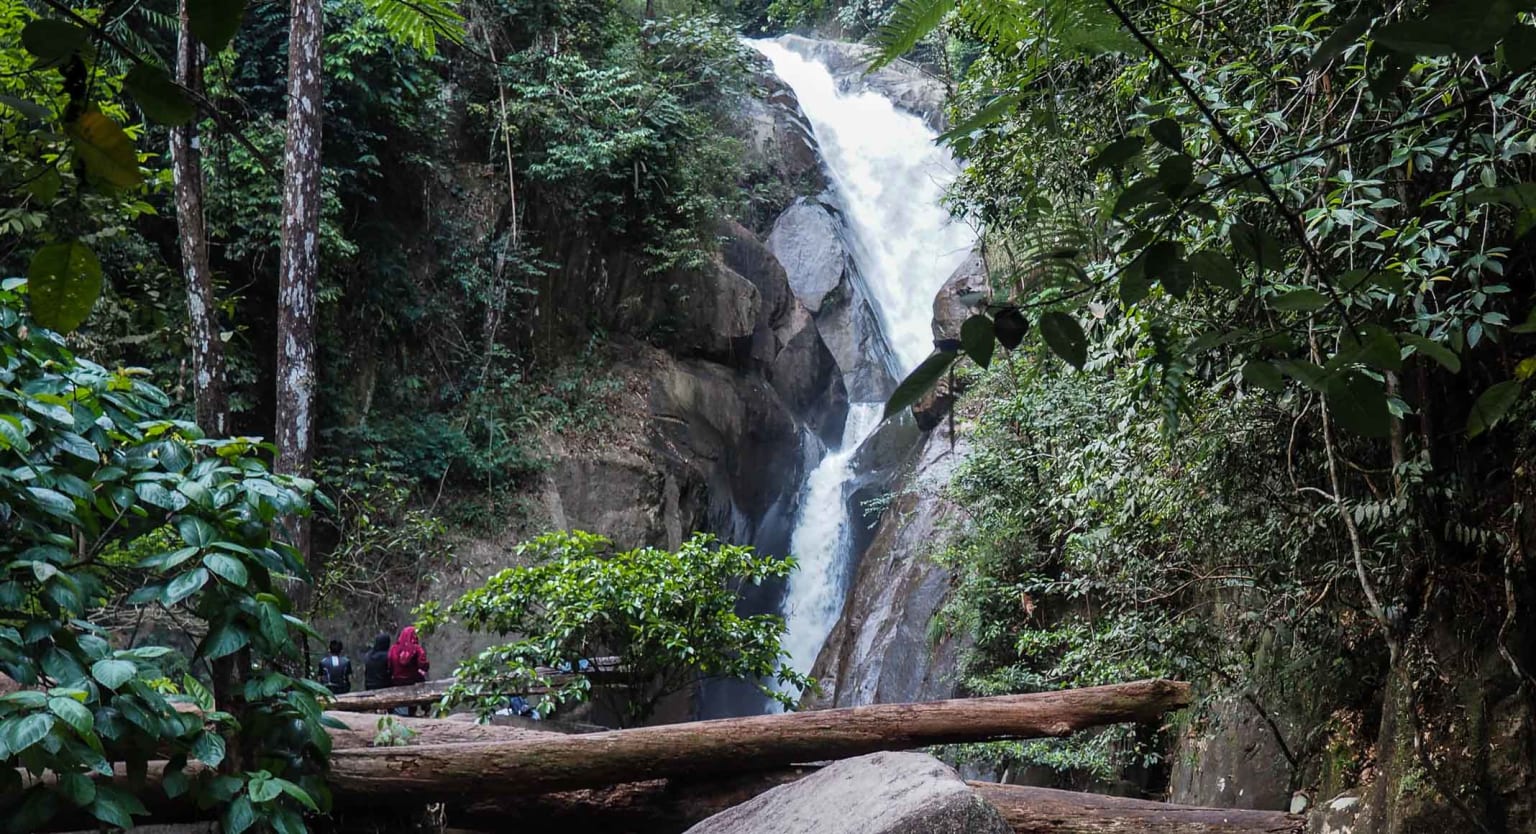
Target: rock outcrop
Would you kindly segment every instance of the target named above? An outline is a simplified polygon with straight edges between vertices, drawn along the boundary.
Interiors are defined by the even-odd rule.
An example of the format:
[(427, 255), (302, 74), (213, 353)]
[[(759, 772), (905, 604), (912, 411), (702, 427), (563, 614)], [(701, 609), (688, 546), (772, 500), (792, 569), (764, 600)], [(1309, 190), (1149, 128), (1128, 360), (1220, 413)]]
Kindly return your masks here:
[(881, 834), (1011, 834), (1012, 830), (997, 810), (968, 787), (952, 769), (928, 755), (913, 753), (877, 753), (834, 763), (798, 781), (772, 789), (748, 801), (709, 818), (689, 829), (687, 834)]

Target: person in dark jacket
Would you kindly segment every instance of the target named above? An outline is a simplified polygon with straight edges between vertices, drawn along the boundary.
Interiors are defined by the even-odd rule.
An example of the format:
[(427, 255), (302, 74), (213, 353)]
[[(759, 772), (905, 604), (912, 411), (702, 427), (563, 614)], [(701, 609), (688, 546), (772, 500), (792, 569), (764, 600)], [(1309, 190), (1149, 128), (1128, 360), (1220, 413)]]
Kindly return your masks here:
[(414, 626), (406, 626), (401, 631), (396, 643), (389, 651), (389, 666), (393, 686), (413, 685), (427, 680), (429, 661), (423, 647), (420, 645)]
[(390, 639), (386, 633), (379, 633), (374, 639), (372, 648), (364, 657), (365, 672), (364, 681), (366, 690), (376, 690), (391, 687), (391, 681), (389, 655), (390, 651)]
[(329, 653), (319, 661), (320, 682), (334, 694), (340, 695), (350, 691), (351, 685), (352, 664), (349, 658), (342, 654), (343, 646), (340, 641), (331, 640), (328, 647)]

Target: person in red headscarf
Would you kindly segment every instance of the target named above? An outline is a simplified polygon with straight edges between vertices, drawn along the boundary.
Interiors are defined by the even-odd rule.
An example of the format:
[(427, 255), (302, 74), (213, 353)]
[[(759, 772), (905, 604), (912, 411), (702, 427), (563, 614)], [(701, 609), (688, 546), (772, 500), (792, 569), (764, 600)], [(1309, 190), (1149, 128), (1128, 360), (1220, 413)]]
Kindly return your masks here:
[(395, 644), (389, 651), (388, 659), (392, 683), (396, 686), (410, 685), (426, 681), (429, 668), (429, 660), (417, 637), (415, 626), (406, 626), (401, 631)]

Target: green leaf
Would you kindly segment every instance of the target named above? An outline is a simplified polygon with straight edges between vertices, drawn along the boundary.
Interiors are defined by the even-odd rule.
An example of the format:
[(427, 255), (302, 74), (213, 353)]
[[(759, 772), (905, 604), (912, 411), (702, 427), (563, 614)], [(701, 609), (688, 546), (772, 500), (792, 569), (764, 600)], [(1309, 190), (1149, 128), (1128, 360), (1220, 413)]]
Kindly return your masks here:
[(72, 698), (64, 697), (55, 697), (48, 700), (48, 708), (51, 712), (77, 731), (82, 734), (91, 731), (94, 726), (94, 717), (90, 710), (80, 703)]
[(21, 45), (30, 53), (42, 61), (48, 63), (60, 62), (84, 46), (87, 41), (88, 34), (86, 30), (69, 22), (47, 19), (39, 19), (29, 22), (21, 31)]
[(882, 419), (887, 419), (903, 411), (926, 395), (938, 382), (959, 356), (957, 351), (939, 351), (927, 358), (899, 384), (886, 403)]
[(88, 110), (80, 115), (67, 131), (77, 153), (85, 163), (87, 169), (93, 176), (118, 188), (130, 188), (140, 183), (141, 177), (137, 156), (132, 141), (116, 122), (97, 110)]
[(960, 340), (965, 353), (974, 361), (983, 368), (989, 367), (996, 344), (992, 319), (984, 314), (977, 314), (968, 318), (961, 326)]
[(310, 794), (297, 784), (284, 779), (274, 779), (273, 781), (281, 788), (282, 792), (287, 794), (309, 810), (315, 812), (319, 811), (317, 804)]
[(205, 548), (213, 544), (218, 538), (218, 531), (211, 524), (200, 518), (193, 516), (184, 516), (177, 521), (177, 530), (184, 542), (189, 546)]
[(1087, 346), (1086, 336), (1075, 318), (1068, 314), (1053, 310), (1041, 316), (1039, 323), (1042, 337), (1051, 350), (1075, 368), (1080, 370), (1086, 362)]
[(944, 133), (939, 136), (936, 141), (946, 144), (951, 144), (958, 138), (965, 137), (983, 128), (989, 127), (1001, 121), (1014, 110), (1019, 100), (1019, 95), (1015, 93), (1004, 93), (996, 97), (973, 114), (953, 125)]
[(1416, 352), (1436, 361), (1453, 374), (1461, 371), (1461, 362), (1457, 354), (1439, 343), (1417, 334), (1406, 333), (1402, 335), (1403, 341), (1413, 348)]
[(1128, 162), (1142, 152), (1146, 142), (1141, 136), (1124, 136), (1108, 144), (1089, 162), (1088, 171), (1090, 175), (1104, 169), (1119, 170)]
[(238, 587), (243, 587), (248, 580), (247, 568), (237, 559), (229, 555), (214, 553), (204, 557), (203, 564), (208, 570), (230, 583)]
[(1342, 427), (1357, 434), (1369, 437), (1384, 437), (1390, 434), (1391, 416), (1384, 390), (1380, 382), (1358, 371), (1346, 371), (1331, 376), (1324, 385), (1324, 398), (1330, 413)]
[(61, 333), (68, 333), (79, 327), (89, 315), (102, 290), (102, 272), (99, 260), (87, 246), (77, 241), (67, 241), (45, 245), (34, 254), (28, 270), (29, 302), (33, 318), (41, 325)]
[(1173, 155), (1164, 160), (1158, 169), (1156, 176), (1164, 191), (1169, 196), (1175, 198), (1182, 196), (1189, 187), (1193, 179), (1193, 159), (1181, 153)]
[(1211, 249), (1193, 253), (1188, 260), (1190, 266), (1199, 279), (1213, 286), (1233, 292), (1240, 291), (1241, 285), (1237, 268), (1225, 254)]
[(1235, 254), (1239, 257), (1258, 266), (1262, 270), (1282, 270), (1285, 266), (1280, 242), (1272, 235), (1248, 223), (1238, 222), (1233, 224), (1229, 230), (1229, 238)]
[(1536, 61), (1536, 27), (1525, 25), (1516, 25), (1505, 36), (1502, 45), (1502, 55), (1505, 66), (1510, 72), (1524, 72), (1529, 70)]
[(58, 780), (59, 792), (75, 806), (82, 807), (89, 805), (96, 799), (96, 789), (93, 780), (80, 773), (65, 773), (59, 775)]
[(267, 803), (282, 795), (281, 788), (270, 778), (257, 778), (250, 781), (247, 789), (252, 802), (260, 804)]
[(1290, 312), (1311, 312), (1327, 306), (1328, 298), (1316, 290), (1304, 288), (1287, 292), (1269, 298), (1268, 303), (1273, 309)]
[(161, 598), (163, 604), (168, 607), (178, 603), (200, 590), (210, 580), (209, 572), (203, 568), (198, 568), (175, 577), (167, 584), (166, 589)]
[(19, 718), (8, 718), (0, 723), (0, 746), (9, 750), (12, 756), (20, 753), (40, 742), (49, 734), (55, 722), (55, 718), (51, 714), (35, 713)]
[(1474, 403), (1468, 418), (1466, 431), (1468, 438), (1474, 438), (1490, 429), (1503, 419), (1517, 401), (1522, 390), (1522, 383), (1517, 380), (1507, 380), (1488, 387)]
[(123, 78), (123, 86), (133, 97), (144, 115), (154, 121), (167, 125), (185, 125), (197, 114), (195, 107), (187, 96), (171, 79), (164, 69), (146, 64), (138, 64)]
[(1475, 57), (1491, 49), (1516, 22), (1516, 4), (1511, 0), (1443, 0), (1422, 17), (1395, 22), (1382, 27), (1375, 32), (1375, 40), (1390, 49), (1409, 55)]
[(1028, 331), (1028, 322), (1019, 309), (1012, 307), (1005, 307), (995, 311), (993, 318), (994, 333), (999, 344), (1010, 351), (1019, 347)]
[(890, 11), (886, 22), (874, 36), (879, 52), (870, 64), (869, 71), (873, 71), (890, 63), (909, 51), (923, 38), (939, 26), (948, 12), (956, 6), (955, 0), (900, 0)]
[(1169, 118), (1162, 118), (1148, 125), (1148, 134), (1155, 140), (1169, 149), (1178, 152), (1183, 152), (1183, 139), (1181, 127), (1177, 121)]
[(1400, 346), (1389, 330), (1379, 325), (1362, 325), (1356, 338), (1350, 338), (1346, 331), (1341, 342), (1343, 349), (1340, 355), (1345, 357), (1346, 361), (1359, 362), (1382, 370), (1399, 371), (1402, 367), (1402, 355)]
[(1283, 393), (1285, 388), (1284, 380), (1278, 368), (1269, 362), (1261, 361), (1249, 361), (1242, 369), (1242, 376), (1245, 381), (1254, 386), (1275, 393)]
[(205, 729), (198, 736), (193, 743), (191, 751), (192, 756), (210, 767), (217, 767), (223, 760), (226, 754), (226, 744), (224, 739), (215, 732)]
[(238, 650), (249, 644), (249, 634), (239, 626), (231, 623), (224, 623), (212, 629), (205, 638), (198, 652), (199, 656), (211, 659), (221, 658)]
[(1350, 18), (1335, 29), (1319, 46), (1305, 67), (1305, 72), (1311, 73), (1323, 69), (1336, 57), (1357, 41), (1370, 25), (1372, 16), (1361, 14)]
[(187, 0), (188, 28), (196, 38), (204, 43), (212, 54), (219, 52), (231, 41), (241, 25), (246, 6), (245, 0)]
[(91, 675), (105, 687), (111, 690), (115, 690), (137, 676), (137, 666), (131, 661), (116, 659), (100, 660), (91, 666)]

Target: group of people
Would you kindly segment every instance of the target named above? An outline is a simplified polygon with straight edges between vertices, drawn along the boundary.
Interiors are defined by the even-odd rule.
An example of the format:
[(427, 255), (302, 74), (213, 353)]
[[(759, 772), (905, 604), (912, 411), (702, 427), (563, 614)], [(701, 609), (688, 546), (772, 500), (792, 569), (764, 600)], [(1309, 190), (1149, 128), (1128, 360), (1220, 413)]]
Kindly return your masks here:
[[(405, 626), (392, 646), (387, 633), (379, 633), (374, 639), (372, 647), (364, 656), (364, 689), (371, 690), (422, 683), (428, 679), (429, 659), (420, 643), (414, 626)], [(328, 654), (319, 661), (319, 681), (335, 694), (344, 694), (352, 690), (352, 662), (344, 653), (344, 646), (340, 640), (330, 640)]]

